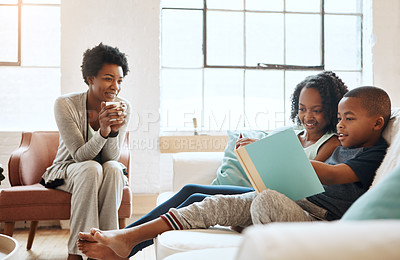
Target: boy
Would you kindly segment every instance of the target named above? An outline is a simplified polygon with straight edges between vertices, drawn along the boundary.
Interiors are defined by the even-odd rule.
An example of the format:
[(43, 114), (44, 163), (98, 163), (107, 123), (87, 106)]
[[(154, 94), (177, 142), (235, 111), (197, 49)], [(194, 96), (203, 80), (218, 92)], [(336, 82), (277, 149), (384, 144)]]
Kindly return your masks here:
[(386, 92), (376, 87), (360, 87), (347, 93), (339, 104), (337, 130), (341, 144), (328, 159), (325, 163), (315, 161), (311, 162), (318, 176), (325, 187), (325, 192), (294, 202), (282, 194), (272, 190), (267, 190), (257, 195), (255, 192), (237, 195), (218, 195), (207, 198), (202, 202), (193, 204), (181, 209), (171, 209), (168, 213), (153, 221), (127, 229), (115, 231), (101, 231), (93, 228), (90, 233), (81, 233), (78, 248), (89, 257), (100, 259), (117, 259), (128, 256), (133, 246), (142, 241), (153, 238), (167, 230), (179, 229), (207, 228), (214, 225), (237, 226), (245, 227), (254, 224), (263, 224), (280, 221), (301, 221), (330, 220), (339, 219), (355, 200), (367, 190), (372, 182), (376, 170), (385, 156), (387, 144), (381, 135), (390, 117), (390, 100)]

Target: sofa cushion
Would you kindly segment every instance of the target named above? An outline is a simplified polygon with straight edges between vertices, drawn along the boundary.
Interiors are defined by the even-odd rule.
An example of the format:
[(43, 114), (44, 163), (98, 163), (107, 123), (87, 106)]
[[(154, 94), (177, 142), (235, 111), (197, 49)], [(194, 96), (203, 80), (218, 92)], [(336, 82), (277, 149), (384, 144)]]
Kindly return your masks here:
[(186, 230), (182, 230), (178, 231), (174, 230), (163, 233), (156, 238), (156, 251), (157, 259), (163, 259), (168, 256), (176, 253), (211, 248), (220, 248), (237, 247), (240, 245), (242, 237), (239, 233), (233, 231), (226, 228), (219, 228), (200, 229)]
[(234, 260), (238, 249), (238, 247), (234, 247), (230, 248), (229, 247), (227, 248), (216, 248), (208, 249), (196, 250), (187, 252), (177, 253), (164, 258), (164, 260), (189, 260), (187, 259), (194, 260), (222, 260), (220, 259), (227, 260)]
[(400, 150), (400, 108), (393, 108), (391, 118), (386, 128), (382, 134), (384, 138), (388, 143), (390, 145), (388, 149), (385, 157), (380, 166), (377, 170), (375, 178), (372, 184), (373, 187), (377, 183), (382, 179), (383, 179), (385, 175), (391, 172), (396, 166), (400, 164), (400, 158), (399, 160)]
[(384, 219), (400, 219), (400, 165), (396, 168), (383, 179), (364, 194), (357, 200), (353, 204), (347, 211), (342, 218), (341, 221), (352, 220)]
[(221, 164), (223, 156), (223, 152), (184, 152), (180, 153), (173, 154), (173, 191), (176, 192), (180, 190), (184, 185), (189, 184), (195, 184), (210, 185), (211, 181), (215, 178), (216, 171)]
[(217, 177), (213, 180), (212, 185), (232, 185), (248, 187), (252, 187), (252, 186), (246, 174), (235, 155), (234, 151), (240, 132), (244, 138), (245, 137), (256, 139), (261, 139), (268, 135), (263, 131), (227, 131), (229, 139), (226, 147), (224, 153), (224, 155), (221, 166), (217, 169)]
[(274, 223), (266, 225), (259, 225), (250, 227), (244, 231), (244, 237), (235, 260), (259, 259), (268, 260), (286, 260), (290, 259), (303, 260), (317, 259), (332, 260), (352, 260), (356, 259), (369, 260), (381, 259), (390, 260), (399, 259), (400, 251), (400, 221), (396, 220), (373, 220), (375, 221), (319, 222), (289, 223)]

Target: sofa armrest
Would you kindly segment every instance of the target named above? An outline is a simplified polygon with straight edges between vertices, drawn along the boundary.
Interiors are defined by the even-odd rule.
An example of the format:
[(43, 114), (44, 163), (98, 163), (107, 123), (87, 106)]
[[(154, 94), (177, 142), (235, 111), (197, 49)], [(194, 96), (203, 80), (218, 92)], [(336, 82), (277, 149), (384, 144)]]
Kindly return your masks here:
[(177, 153), (173, 155), (173, 191), (176, 192), (180, 190), (184, 185), (189, 184), (198, 184), (209, 185), (215, 179), (217, 170), (221, 164), (223, 156), (223, 152), (183, 152), (181, 153)]
[(380, 259), (392, 260), (397, 259), (400, 255), (400, 220), (374, 220), (372, 221), (344, 221), (326, 222), (294, 223), (274, 223), (267, 225), (249, 227), (245, 230), (243, 239), (237, 255), (236, 260), (259, 259), (267, 260), (272, 259), (276, 260), (285, 259), (309, 260), (316, 259), (339, 259), (344, 260), (361, 259), (365, 260)]

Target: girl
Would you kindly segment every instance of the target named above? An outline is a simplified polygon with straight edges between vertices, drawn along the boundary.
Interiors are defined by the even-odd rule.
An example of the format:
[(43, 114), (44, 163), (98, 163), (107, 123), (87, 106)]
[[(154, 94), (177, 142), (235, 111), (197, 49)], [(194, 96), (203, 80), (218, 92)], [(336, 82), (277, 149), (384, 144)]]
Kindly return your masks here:
[[(340, 78), (330, 71), (324, 71), (322, 73), (308, 77), (297, 85), (291, 98), (291, 117), (292, 121), (297, 123), (302, 129), (297, 132), (298, 137), (309, 159), (324, 161), (331, 155), (333, 151), (340, 143), (337, 138), (336, 134), (337, 114), (337, 107), (338, 103), (343, 96), (348, 91), (347, 87)], [(256, 141), (255, 139), (245, 138), (240, 138), (237, 142), (237, 148)]]

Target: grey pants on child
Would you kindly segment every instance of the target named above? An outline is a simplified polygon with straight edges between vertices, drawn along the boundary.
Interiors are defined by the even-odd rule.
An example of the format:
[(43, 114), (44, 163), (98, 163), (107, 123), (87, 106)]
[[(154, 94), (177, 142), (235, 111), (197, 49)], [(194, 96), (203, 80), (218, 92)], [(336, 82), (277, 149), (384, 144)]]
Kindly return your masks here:
[(326, 210), (315, 205), (305, 199), (294, 202), (284, 195), (273, 190), (266, 190), (259, 194), (252, 192), (236, 195), (217, 195), (206, 198), (201, 202), (195, 203), (183, 208), (170, 210), (177, 218), (182, 225), (183, 229), (206, 228), (214, 225), (247, 227), (253, 224), (265, 224), (273, 222), (298, 222), (324, 220), (326, 215)]

